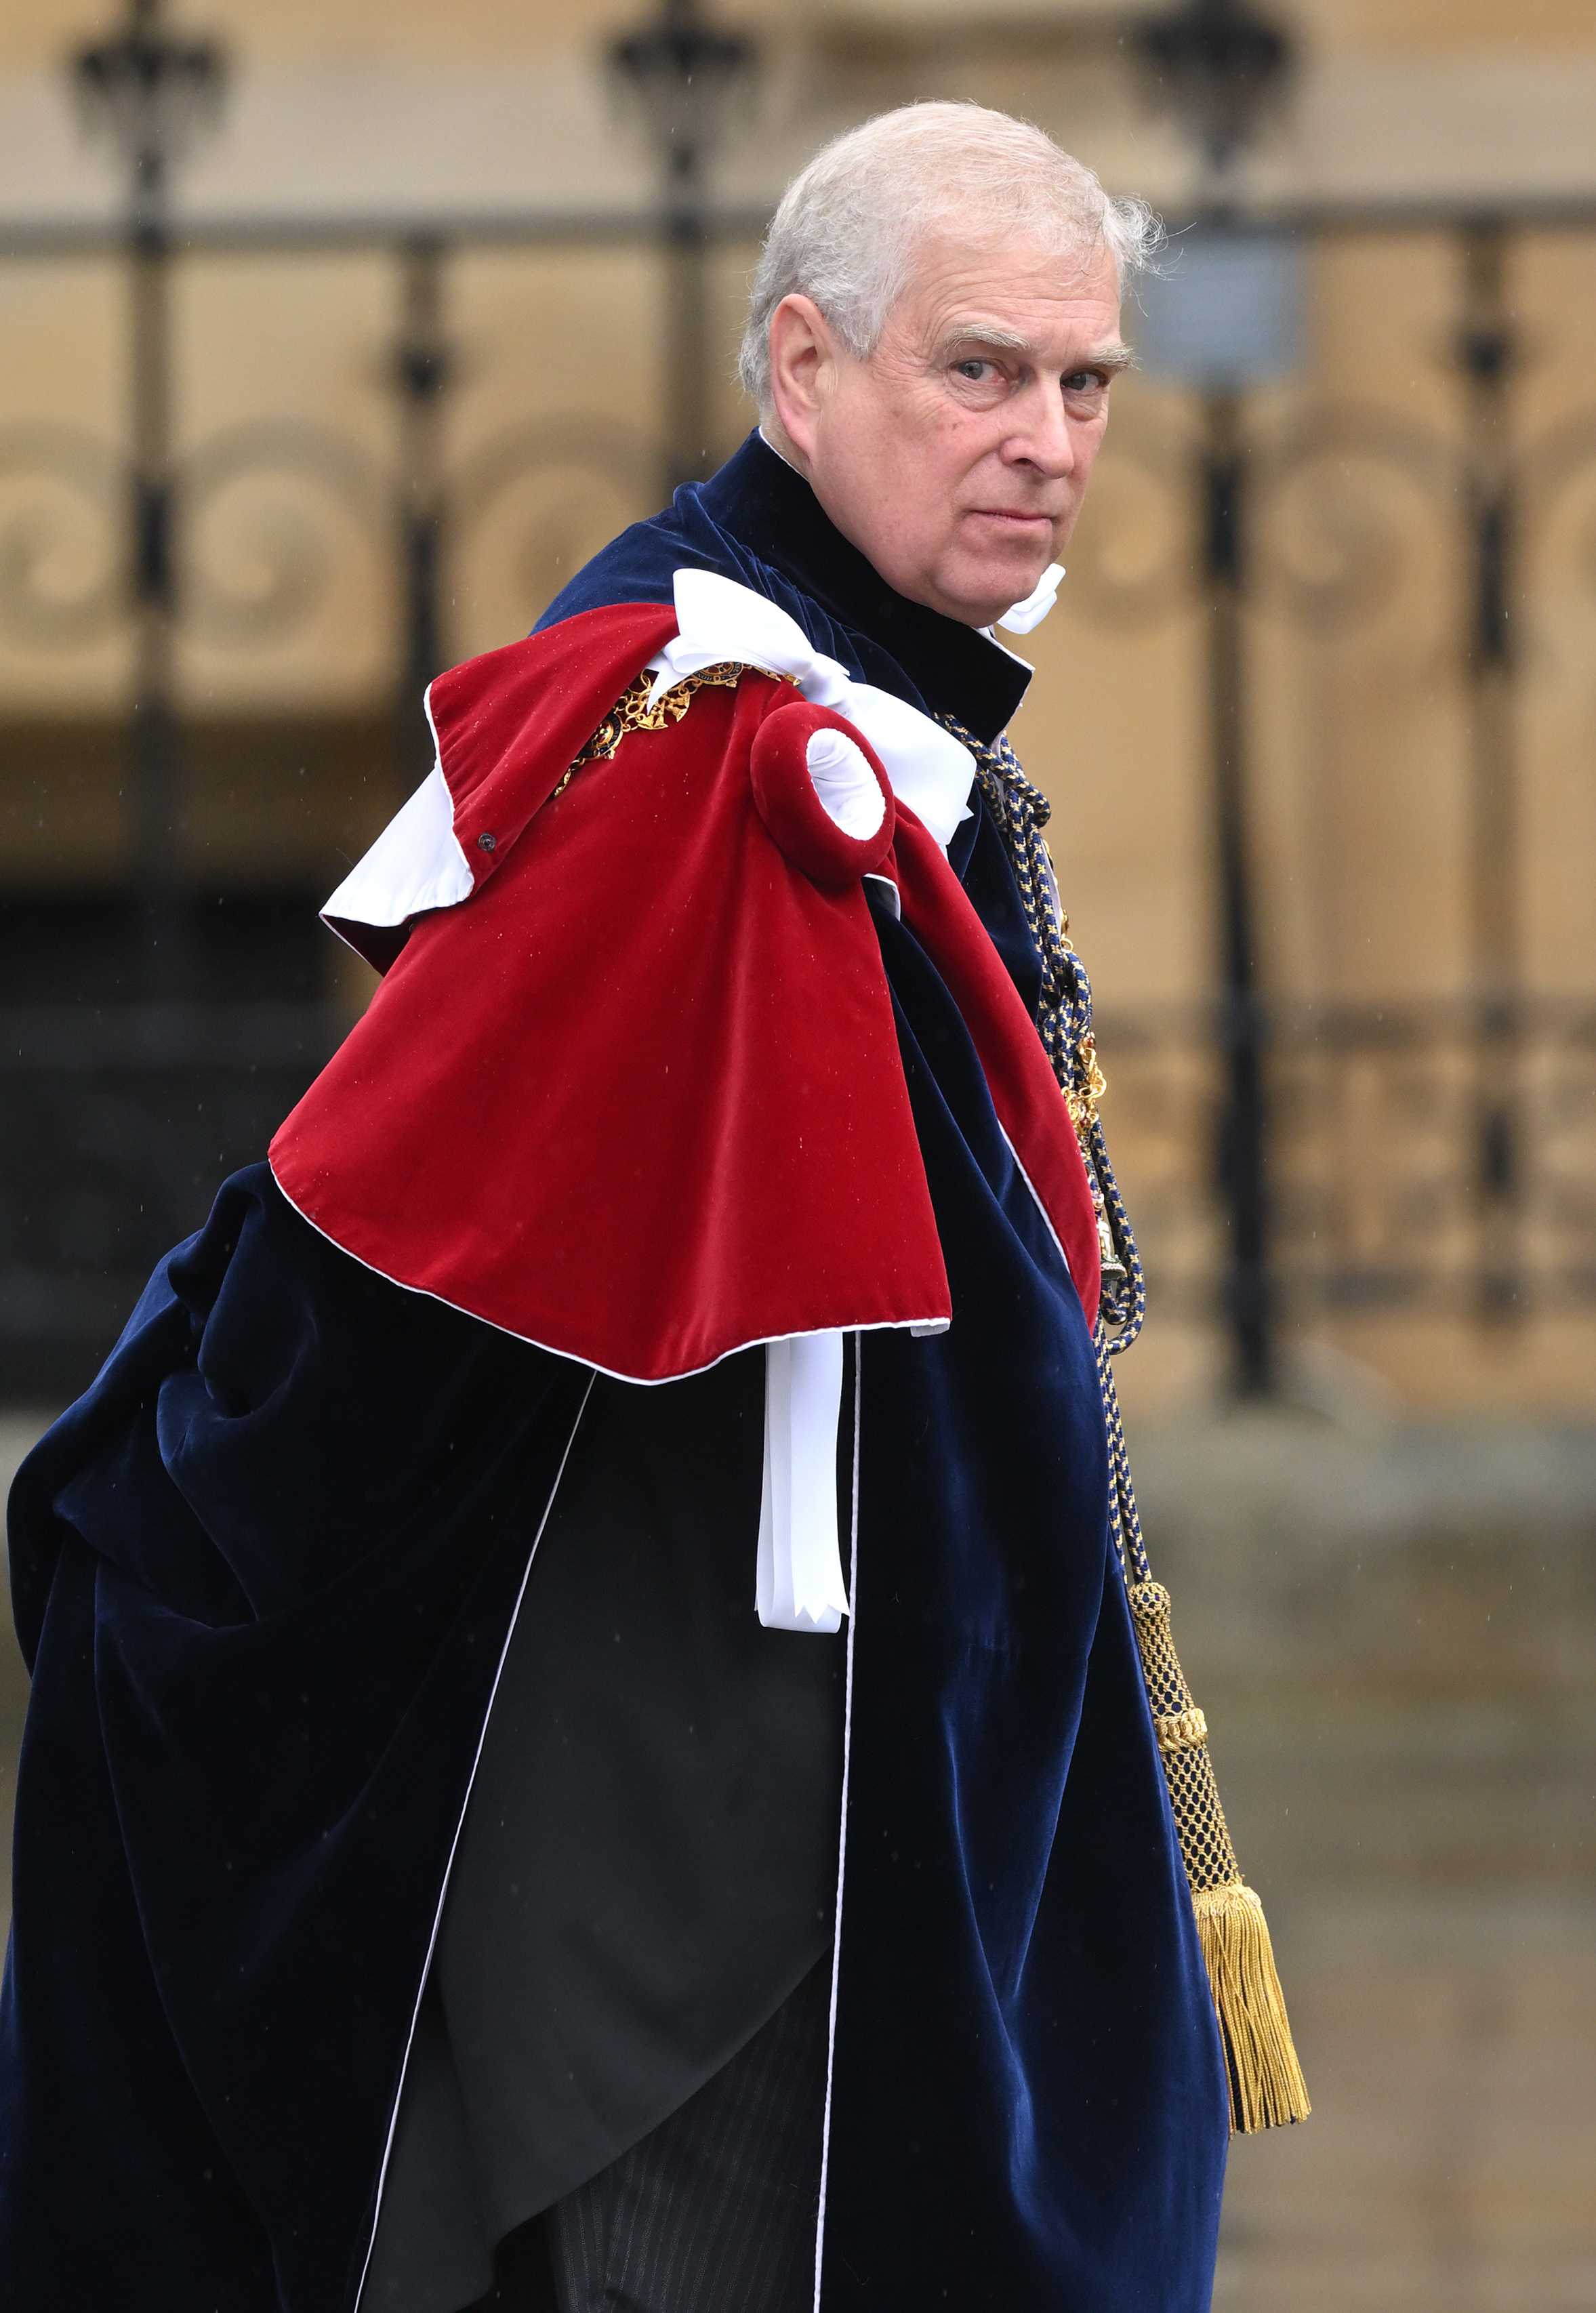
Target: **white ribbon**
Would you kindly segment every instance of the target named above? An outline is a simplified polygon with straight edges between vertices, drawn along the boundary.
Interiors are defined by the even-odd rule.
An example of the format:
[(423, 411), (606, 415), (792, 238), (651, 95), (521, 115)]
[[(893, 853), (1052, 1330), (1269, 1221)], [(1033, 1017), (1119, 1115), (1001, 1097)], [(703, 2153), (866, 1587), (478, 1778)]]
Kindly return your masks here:
[(763, 1475), (756, 1569), (756, 1612), (765, 1627), (805, 1632), (834, 1632), (850, 1607), (841, 1562), (837, 1520), (836, 1451), (842, 1377), (842, 1335), (839, 1331), (777, 1339), (767, 1343)]
[[(945, 849), (959, 822), (970, 816), (967, 800), (975, 769), (968, 751), (927, 716), (877, 687), (853, 681), (839, 663), (814, 650), (794, 619), (755, 592), (710, 572), (683, 569), (674, 576), (679, 634), (648, 665), (655, 676), (651, 705), (687, 674), (729, 660), (793, 676), (805, 696), (852, 721), (879, 756), (896, 795), (914, 812)], [(439, 763), (433, 770), (326, 902), (322, 914), (336, 929), (339, 921), (394, 928), (418, 915), (460, 903), (475, 889), (472, 866), (454, 832), (452, 798)], [(822, 802), (850, 834), (874, 832), (874, 782), (858, 777), (865, 770), (819, 746), (817, 734), (809, 749), (810, 766)]]
[(648, 664), (656, 678), (648, 698), (651, 708), (683, 678), (711, 664), (732, 661), (793, 678), (805, 698), (852, 721), (879, 756), (896, 796), (913, 810), (945, 850), (960, 822), (971, 816), (967, 800), (975, 768), (969, 751), (931, 718), (889, 692), (852, 678), (838, 662), (816, 650), (794, 619), (766, 598), (713, 572), (683, 568), (673, 576), (679, 633)]
[(1055, 603), (1060, 582), (1066, 574), (1063, 566), (1051, 564), (1031, 594), (1013, 606), (994, 622), (1005, 630), (1020, 635), (1027, 634), (1046, 617)]

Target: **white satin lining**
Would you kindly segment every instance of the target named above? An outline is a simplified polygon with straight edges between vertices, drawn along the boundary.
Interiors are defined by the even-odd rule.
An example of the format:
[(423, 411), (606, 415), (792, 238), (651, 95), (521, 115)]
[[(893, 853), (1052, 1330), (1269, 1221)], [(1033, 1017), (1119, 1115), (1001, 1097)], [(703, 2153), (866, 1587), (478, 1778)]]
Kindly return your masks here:
[[(680, 633), (648, 666), (655, 677), (651, 703), (688, 674), (710, 664), (733, 661), (793, 676), (805, 696), (853, 721), (881, 759), (895, 795), (915, 813), (944, 850), (959, 823), (971, 815), (967, 800), (975, 770), (971, 755), (948, 732), (905, 702), (867, 683), (852, 682), (840, 664), (813, 650), (796, 621), (767, 599), (712, 573), (682, 569), (674, 576)], [(453, 802), (440, 761), (324, 904), (322, 918), (342, 937), (345, 923), (393, 928), (423, 913), (460, 904), (474, 892), (473, 868), (454, 831)], [(881, 797), (862, 762), (847, 763), (845, 749), (817, 746), (824, 734), (815, 734), (808, 747), (810, 768), (822, 802), (845, 832), (863, 840), (880, 825)]]
[(829, 726), (812, 733), (807, 743), (806, 759), (809, 775), (822, 806), (842, 832), (854, 840), (868, 840), (878, 832), (885, 818), (886, 804), (879, 787), (860, 747), (844, 734)]
[(414, 915), (457, 904), (472, 895), (474, 884), (472, 868), (454, 833), (452, 798), (440, 764), (435, 767), (326, 902), (322, 911), (324, 919), (395, 928)]

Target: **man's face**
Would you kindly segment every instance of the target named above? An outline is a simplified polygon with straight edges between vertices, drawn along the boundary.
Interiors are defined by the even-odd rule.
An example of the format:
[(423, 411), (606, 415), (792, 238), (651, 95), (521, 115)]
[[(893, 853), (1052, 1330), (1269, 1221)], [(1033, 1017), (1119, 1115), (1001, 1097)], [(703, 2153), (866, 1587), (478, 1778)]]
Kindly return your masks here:
[(1030, 593), (1070, 538), (1107, 423), (1109, 380), (1129, 359), (1118, 336), (1119, 296), (1113, 259), (1102, 248), (1061, 257), (1023, 242), (986, 246), (939, 239), (925, 244), (912, 284), (888, 317), (875, 351), (862, 360), (851, 355), (808, 298), (788, 297), (772, 321), (773, 436), (806, 474), (828, 516), (896, 591), (966, 624), (984, 626)]

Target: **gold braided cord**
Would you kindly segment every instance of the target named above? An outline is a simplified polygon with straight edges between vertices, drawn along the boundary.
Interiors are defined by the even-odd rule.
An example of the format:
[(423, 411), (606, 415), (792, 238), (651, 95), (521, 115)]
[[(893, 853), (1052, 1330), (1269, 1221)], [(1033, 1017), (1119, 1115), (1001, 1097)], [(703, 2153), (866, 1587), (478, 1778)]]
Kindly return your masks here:
[(1026, 920), (1044, 970), (1037, 1026), (1082, 1148), (1098, 1225), (1105, 1284), (1094, 1342), (1108, 1448), (1110, 1536), (1125, 1586), (1156, 1738), (1226, 2056), (1233, 2130), (1246, 2133), (1307, 2117), (1310, 2106), (1292, 2038), (1261, 1901), (1241, 1879), (1207, 1748), (1207, 1720), (1190, 1693), (1171, 1637), (1168, 1591), (1153, 1579), (1142, 1534), (1111, 1361), (1135, 1340), (1145, 1315), (1145, 1285), (1129, 1221), (1108, 1158), (1098, 1108), (1107, 1088), (1096, 1055), (1089, 982), (1074, 951), (1042, 831), (1051, 814), (1047, 799), (1026, 778), (1006, 735), (987, 746), (952, 718), (942, 719), (974, 756), (979, 789), (1012, 866)]
[(1205, 1745), (1207, 1734), (1206, 1716), (1198, 1707), (1194, 1706), (1186, 1711), (1154, 1717), (1154, 1731), (1161, 1752), (1167, 1755), (1185, 1749)]
[(1170, 1634), (1168, 1590), (1152, 1581), (1130, 1585), (1128, 1596), (1160, 1751), (1189, 1883), (1195, 1895), (1241, 1879), (1216, 1785), (1206, 1744), (1206, 1720), (1190, 1696)]

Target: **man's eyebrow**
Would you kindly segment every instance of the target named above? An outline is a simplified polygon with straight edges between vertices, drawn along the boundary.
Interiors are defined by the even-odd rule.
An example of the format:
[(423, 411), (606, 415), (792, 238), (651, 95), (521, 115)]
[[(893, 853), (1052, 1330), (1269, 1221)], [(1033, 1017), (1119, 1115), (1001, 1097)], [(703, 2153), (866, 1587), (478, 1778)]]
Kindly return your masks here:
[[(997, 327), (974, 322), (957, 325), (944, 339), (940, 350), (943, 359), (955, 358), (962, 347), (979, 346), (999, 351), (1035, 355), (1037, 349), (1034, 342), (1022, 334)], [(1077, 365), (1080, 369), (1100, 369), (1115, 374), (1135, 366), (1136, 356), (1132, 347), (1117, 339), (1082, 356)]]

